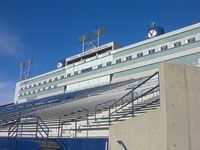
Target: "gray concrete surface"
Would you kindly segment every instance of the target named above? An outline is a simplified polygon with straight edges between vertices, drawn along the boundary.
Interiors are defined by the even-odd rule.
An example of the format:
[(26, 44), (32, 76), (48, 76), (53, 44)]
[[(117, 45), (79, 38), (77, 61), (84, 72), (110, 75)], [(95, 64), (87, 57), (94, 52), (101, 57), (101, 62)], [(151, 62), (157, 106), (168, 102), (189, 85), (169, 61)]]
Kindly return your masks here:
[(179, 65), (162, 63), (159, 70), (160, 74), (160, 81), (161, 103), (161, 108), (152, 111), (120, 123), (110, 127), (109, 136), (109, 150), (123, 150), (123, 147), (117, 141), (122, 140), (128, 150), (200, 150), (200, 116), (199, 118), (200, 110), (200, 68), (189, 66), (183, 65)]

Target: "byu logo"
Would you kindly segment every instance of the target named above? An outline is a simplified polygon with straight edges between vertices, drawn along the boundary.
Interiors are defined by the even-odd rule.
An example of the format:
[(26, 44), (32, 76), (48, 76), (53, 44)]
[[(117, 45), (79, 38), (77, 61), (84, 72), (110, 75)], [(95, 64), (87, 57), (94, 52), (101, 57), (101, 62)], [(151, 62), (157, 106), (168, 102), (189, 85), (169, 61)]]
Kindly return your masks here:
[(61, 68), (63, 65), (60, 61), (57, 65), (57, 68)]
[(149, 38), (154, 37), (157, 35), (157, 31), (155, 30), (151, 30), (148, 32), (148, 36)]

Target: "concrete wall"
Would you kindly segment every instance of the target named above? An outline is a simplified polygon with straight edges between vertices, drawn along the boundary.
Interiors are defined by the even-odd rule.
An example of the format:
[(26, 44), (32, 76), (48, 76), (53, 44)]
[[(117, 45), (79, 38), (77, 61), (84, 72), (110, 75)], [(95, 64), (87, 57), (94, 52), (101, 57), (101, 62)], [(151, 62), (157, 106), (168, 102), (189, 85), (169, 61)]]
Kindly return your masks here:
[(200, 119), (198, 115), (200, 112), (200, 69), (196, 67), (190, 66), (167, 64), (162, 64), (160, 68), (160, 73), (161, 95), (161, 102), (163, 125), (163, 129), (165, 132), (165, 138), (166, 138), (165, 142), (167, 150), (200, 150), (200, 141), (199, 143), (200, 135)]
[(116, 142), (118, 140), (122, 140), (126, 146), (128, 150), (194, 150), (200, 150), (200, 119), (197, 114), (200, 114), (200, 69), (196, 67), (180, 65), (169, 64), (163, 63), (159, 69), (160, 75), (160, 83), (161, 103), (161, 107), (155, 110), (141, 115), (118, 124), (111, 126), (109, 136), (109, 150), (121, 150), (124, 148)]
[(141, 115), (132, 119), (127, 120), (120, 123), (112, 126), (110, 127), (109, 138), (109, 150), (124, 150), (122, 146), (116, 142), (119, 140), (122, 140), (128, 150), (162, 150), (161, 139), (160, 137), (162, 128), (160, 123), (161, 121), (161, 113), (160, 109), (156, 109), (156, 110), (150, 112), (145, 114), (146, 115)]

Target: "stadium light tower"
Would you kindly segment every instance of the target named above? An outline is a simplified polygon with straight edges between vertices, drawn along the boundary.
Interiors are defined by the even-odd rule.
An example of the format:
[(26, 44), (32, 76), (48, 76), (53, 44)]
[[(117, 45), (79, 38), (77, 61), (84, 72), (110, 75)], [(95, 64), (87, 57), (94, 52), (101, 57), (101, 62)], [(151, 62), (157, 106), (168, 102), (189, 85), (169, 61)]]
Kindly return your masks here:
[(101, 36), (105, 33), (105, 29), (104, 28), (100, 28), (96, 30), (96, 32), (95, 30), (93, 34), (94, 36), (97, 40), (97, 46), (101, 45), (100, 44), (100, 36)]
[(90, 40), (89, 39), (89, 35), (87, 34), (84, 35), (79, 38), (79, 43), (82, 44), (82, 52), (86, 51), (85, 50), (85, 45), (86, 41)]
[(20, 64), (20, 72), (19, 81), (23, 80), (22, 79), (23, 72), (25, 64), (26, 63), (22, 62)]
[(30, 76), (30, 68), (33, 62), (34, 61), (30, 58), (31, 59), (28, 59), (27, 63), (28, 67), (27, 74), (27, 78), (31, 77)]

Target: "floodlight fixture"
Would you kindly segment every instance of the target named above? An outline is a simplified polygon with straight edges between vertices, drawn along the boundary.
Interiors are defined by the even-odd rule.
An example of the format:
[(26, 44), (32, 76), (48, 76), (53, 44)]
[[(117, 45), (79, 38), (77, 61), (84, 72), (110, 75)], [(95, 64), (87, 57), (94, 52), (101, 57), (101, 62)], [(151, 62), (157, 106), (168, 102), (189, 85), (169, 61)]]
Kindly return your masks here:
[(97, 46), (101, 45), (100, 44), (100, 36), (103, 36), (104, 32), (105, 34), (105, 29), (104, 28), (100, 28), (98, 29), (93, 32), (93, 36), (97, 39)]
[(82, 52), (86, 51), (85, 50), (85, 45), (86, 41), (90, 40), (89, 39), (89, 35), (87, 34), (84, 35), (79, 38), (79, 43), (82, 44)]

